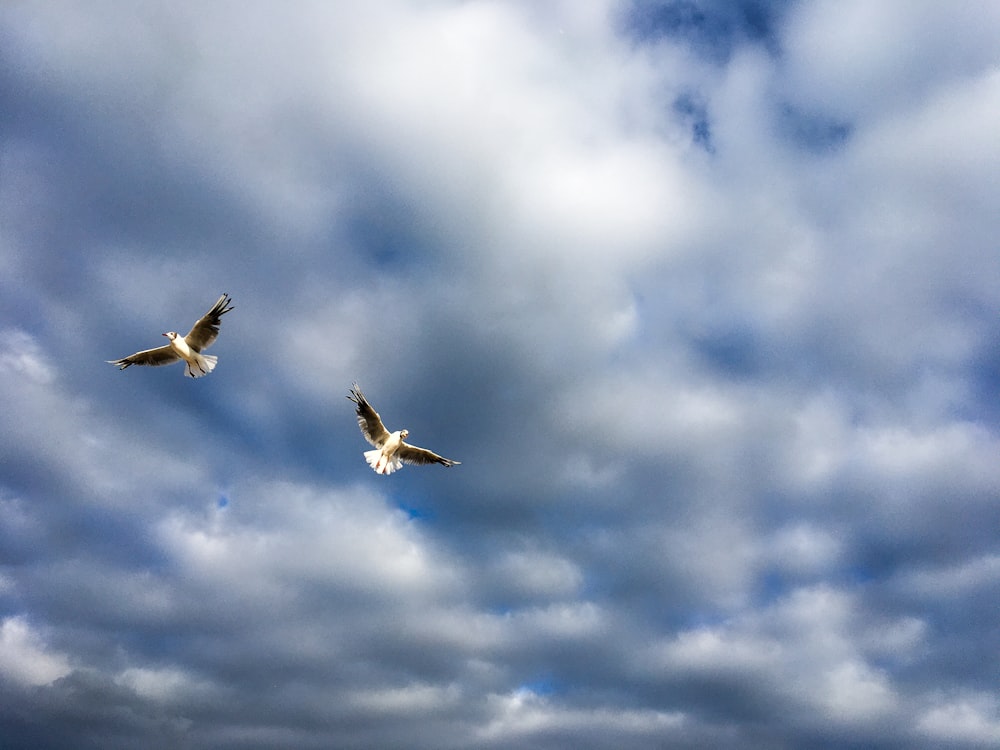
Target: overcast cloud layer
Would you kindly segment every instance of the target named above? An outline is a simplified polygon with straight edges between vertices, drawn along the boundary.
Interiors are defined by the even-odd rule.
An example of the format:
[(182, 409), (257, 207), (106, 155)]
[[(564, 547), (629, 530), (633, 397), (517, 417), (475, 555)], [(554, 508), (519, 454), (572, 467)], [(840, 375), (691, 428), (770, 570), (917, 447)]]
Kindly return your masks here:
[[(903, 748), (1000, 747), (1000, 209), (1000, 5), (968, 1), (860, 0), (629, 2), (388, 0), (381, 2), (8, 2), (0, 5), (0, 700), (0, 737), (7, 748)], [(193, 382), (178, 366), (120, 372), (104, 362), (163, 342), (161, 331), (186, 330), (225, 291), (235, 300), (214, 348), (216, 372)], [(408, 467), (388, 478), (370, 471), (346, 391), (356, 379), (391, 429), (409, 427), (412, 441), (463, 462), (458, 468)]]

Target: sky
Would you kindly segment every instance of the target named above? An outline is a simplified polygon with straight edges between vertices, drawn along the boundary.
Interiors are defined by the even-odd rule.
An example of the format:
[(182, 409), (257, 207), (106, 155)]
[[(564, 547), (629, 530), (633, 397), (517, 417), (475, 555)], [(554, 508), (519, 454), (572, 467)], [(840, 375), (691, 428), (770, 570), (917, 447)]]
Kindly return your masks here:
[[(13, 2), (0, 4), (0, 559), (0, 731), (5, 749), (459, 748), (983, 748), (1000, 746), (1000, 210), (1000, 5), (968, 1), (882, 0), (384, 0), (380, 2)], [(209, 376), (192, 381), (179, 366), (118, 370), (105, 362), (163, 343), (160, 332), (188, 329), (224, 291), (232, 296)], [(462, 465), (407, 466), (387, 478), (371, 472), (347, 390), (357, 381), (390, 428)]]

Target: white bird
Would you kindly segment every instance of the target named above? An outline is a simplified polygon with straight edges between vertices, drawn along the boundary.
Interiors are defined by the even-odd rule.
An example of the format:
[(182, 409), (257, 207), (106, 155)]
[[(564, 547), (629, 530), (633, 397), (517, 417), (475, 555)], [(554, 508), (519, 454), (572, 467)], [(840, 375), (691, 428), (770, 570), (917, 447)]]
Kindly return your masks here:
[(161, 334), (169, 339), (169, 343), (164, 346), (138, 352), (118, 360), (108, 361), (123, 370), (132, 365), (162, 366), (181, 360), (186, 363), (186, 375), (193, 378), (201, 377), (213, 371), (218, 361), (217, 356), (201, 354), (202, 350), (207, 349), (217, 338), (222, 315), (232, 310), (230, 297), (224, 292), (213, 306), (192, 328), (183, 338), (175, 330)]
[(449, 467), (460, 464), (460, 462), (445, 458), (429, 450), (407, 444), (402, 440), (410, 434), (405, 428), (391, 433), (384, 426), (379, 415), (368, 402), (356, 382), (347, 398), (357, 405), (356, 410), (358, 423), (364, 437), (376, 449), (364, 452), (365, 459), (376, 473), (387, 475), (402, 467), (403, 463), (414, 465), (422, 465), (436, 463)]

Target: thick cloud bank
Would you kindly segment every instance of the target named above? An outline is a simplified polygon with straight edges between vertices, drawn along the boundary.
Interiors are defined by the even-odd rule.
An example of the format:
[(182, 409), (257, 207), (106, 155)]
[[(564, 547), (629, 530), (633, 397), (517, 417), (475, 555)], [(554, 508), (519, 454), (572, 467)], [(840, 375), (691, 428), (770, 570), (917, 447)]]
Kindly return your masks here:
[[(983, 4), (852, 0), (551, 3), (425, 0), (355, 3), (13, 2), (0, 7), (0, 616), (0, 745), (36, 748), (980, 748), (1000, 746), (1000, 407), (1000, 139), (1000, 12)], [(104, 362), (163, 342), (161, 331), (185, 330), (225, 291), (235, 302), (211, 351), (220, 361), (212, 375), (192, 382), (179, 367), (115, 369)], [(357, 380), (391, 429), (409, 428), (411, 441), (463, 462), (374, 475), (346, 391)]]

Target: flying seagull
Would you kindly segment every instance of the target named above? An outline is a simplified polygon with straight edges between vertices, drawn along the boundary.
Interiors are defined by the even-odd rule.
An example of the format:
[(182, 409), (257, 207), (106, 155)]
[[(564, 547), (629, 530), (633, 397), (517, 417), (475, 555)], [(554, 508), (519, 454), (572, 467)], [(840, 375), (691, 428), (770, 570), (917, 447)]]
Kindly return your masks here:
[(202, 350), (208, 348), (217, 338), (222, 315), (232, 310), (230, 296), (224, 292), (213, 306), (192, 328), (184, 338), (174, 331), (161, 334), (169, 339), (169, 343), (164, 346), (138, 352), (124, 358), (108, 362), (117, 366), (122, 370), (132, 365), (163, 366), (182, 359), (186, 364), (186, 375), (193, 378), (201, 377), (213, 371), (219, 359), (215, 356), (201, 354)]
[(358, 423), (364, 437), (376, 449), (364, 452), (365, 459), (376, 473), (387, 475), (402, 467), (403, 463), (418, 465), (437, 463), (450, 467), (461, 463), (443, 457), (429, 450), (406, 444), (403, 439), (409, 435), (408, 430), (404, 429), (390, 433), (383, 424), (379, 415), (371, 406), (355, 382), (347, 398), (357, 405), (356, 410)]

